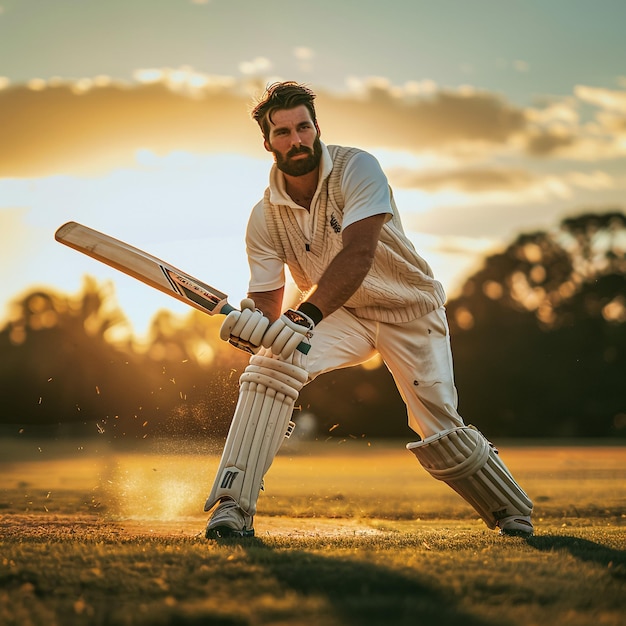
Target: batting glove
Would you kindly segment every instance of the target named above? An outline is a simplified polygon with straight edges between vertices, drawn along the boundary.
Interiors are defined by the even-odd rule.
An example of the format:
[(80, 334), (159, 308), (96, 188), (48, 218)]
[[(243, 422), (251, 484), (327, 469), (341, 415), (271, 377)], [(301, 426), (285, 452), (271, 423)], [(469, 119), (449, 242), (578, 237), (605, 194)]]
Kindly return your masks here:
[(263, 347), (270, 349), (274, 355), (279, 355), (283, 359), (288, 359), (304, 339), (308, 340), (312, 337), (315, 324), (309, 316), (298, 310), (289, 309), (282, 314), (267, 330), (263, 336), (262, 341)]
[(225, 319), (220, 329), (220, 339), (227, 341), (237, 348), (249, 353), (255, 354), (260, 349), (262, 337), (270, 324), (269, 319), (264, 316), (262, 312), (256, 309), (254, 300), (247, 298), (241, 301), (241, 311), (233, 310)]

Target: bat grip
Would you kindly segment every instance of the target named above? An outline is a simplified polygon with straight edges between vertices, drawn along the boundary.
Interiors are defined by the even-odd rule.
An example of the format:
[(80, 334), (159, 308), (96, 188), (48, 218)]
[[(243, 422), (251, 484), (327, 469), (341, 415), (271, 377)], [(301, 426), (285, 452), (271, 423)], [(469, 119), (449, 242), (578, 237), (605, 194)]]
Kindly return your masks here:
[[(231, 312), (237, 310), (237, 309), (227, 302), (222, 305), (220, 310), (220, 314), (228, 315)], [(312, 345), (302, 342), (298, 345), (297, 350), (306, 355), (309, 351)]]

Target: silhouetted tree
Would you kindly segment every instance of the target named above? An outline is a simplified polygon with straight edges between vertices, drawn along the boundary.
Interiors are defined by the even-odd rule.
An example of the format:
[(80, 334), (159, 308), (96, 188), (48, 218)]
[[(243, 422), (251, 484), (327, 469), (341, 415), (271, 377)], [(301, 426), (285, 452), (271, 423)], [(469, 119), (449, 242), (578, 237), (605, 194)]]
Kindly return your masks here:
[[(601, 215), (586, 214), (564, 220), (554, 231), (521, 234), (504, 250), (487, 258), (482, 268), (465, 282), (460, 296), (447, 303), (462, 416), (493, 436), (626, 436), (626, 404), (622, 384), (626, 377), (626, 215), (613, 211)], [(184, 317), (160, 310), (154, 317), (146, 340), (133, 338), (127, 321), (116, 305), (111, 288), (86, 277), (81, 293), (72, 297), (36, 289), (14, 303), (10, 318), (0, 333), (0, 423), (16, 425), (71, 423), (88, 423), (108, 438), (166, 435), (225, 437), (238, 397), (238, 378), (247, 364), (248, 356), (219, 339), (220, 319), (192, 310)], [(299, 406), (317, 417), (318, 437), (412, 436), (406, 424), (406, 410), (386, 367), (363, 366), (324, 374), (302, 390)]]
[(105, 420), (109, 417), (133, 410), (130, 391), (142, 381), (137, 381), (138, 365), (131, 352), (122, 346), (115, 346), (108, 338), (114, 330), (122, 330), (128, 324), (119, 309), (109, 306), (110, 294), (100, 290), (93, 279), (85, 279), (82, 296), (74, 299), (42, 291), (31, 292), (14, 305), (11, 319), (0, 334), (0, 349), (2, 356), (0, 364), (0, 411), (2, 422), (51, 424), (60, 422)]
[(117, 306), (110, 285), (101, 285), (87, 276), (80, 294), (74, 297), (38, 290), (29, 293), (14, 303), (9, 321), (0, 333), (0, 423), (22, 425), (84, 424), (109, 438), (136, 437), (174, 434), (224, 436), (236, 402), (238, 373), (245, 366), (246, 356), (218, 339), (219, 320), (193, 310), (187, 317), (177, 317), (167, 311), (157, 312), (153, 319), (147, 340), (139, 343), (131, 334), (128, 322)]
[(467, 419), (483, 426), (490, 434), (531, 436), (594, 436), (625, 435), (626, 404), (620, 381), (626, 380), (626, 299), (625, 282), (626, 216), (612, 212), (603, 215), (587, 214), (564, 220), (554, 233), (541, 232), (521, 235), (503, 252), (487, 258), (483, 268), (467, 281), (460, 296), (448, 303), (457, 376), (462, 411)]

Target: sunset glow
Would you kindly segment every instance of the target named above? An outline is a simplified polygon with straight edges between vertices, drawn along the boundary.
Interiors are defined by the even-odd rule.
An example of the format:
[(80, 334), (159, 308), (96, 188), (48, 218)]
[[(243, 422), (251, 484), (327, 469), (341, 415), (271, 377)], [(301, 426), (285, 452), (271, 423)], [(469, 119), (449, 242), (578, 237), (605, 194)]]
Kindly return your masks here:
[[(242, 238), (248, 214), (264, 190), (271, 161), (248, 114), (254, 98), (273, 80), (294, 79), (311, 85), (318, 94), (318, 114), (324, 142), (359, 146), (375, 154), (388, 174), (407, 232), (452, 295), (486, 255), (506, 245), (518, 232), (552, 228), (566, 215), (621, 205), (626, 187), (626, 77), (615, 50), (624, 42), (618, 27), (626, 10), (617, 4), (600, 12), (580, 5), (529, 3), (514, 16), (479, 1), (472, 9), (458, 2), (453, 12), (421, 3), (392, 2), (388, 7), (366, 0), (356, 16), (349, 7), (323, 1), (304, 24), (285, 12), (279, 25), (252, 1), (243, 12), (230, 3), (192, 0), (159, 5), (136, 1), (121, 22), (114, 6), (92, 15), (91, 8), (62, 0), (54, 5), (68, 10), (28, 12), (29, 2), (2, 2), (0, 9), (0, 54), (4, 61), (0, 83), (3, 139), (0, 143), (0, 261), (6, 269), (0, 293), (1, 318), (8, 316), (8, 303), (35, 284), (74, 292), (80, 287), (83, 273), (114, 282), (119, 302), (140, 335), (158, 308), (184, 311), (184, 307), (54, 243), (53, 231), (67, 220), (81, 221), (152, 252), (228, 292), (234, 302), (244, 296), (248, 277)], [(342, 25), (347, 22), (361, 35), (349, 45)], [(37, 38), (38, 27), (53, 33), (64, 46), (51, 45), (49, 35)], [(159, 25), (157, 38), (142, 27), (145, 21)], [(606, 316), (620, 317), (619, 302), (607, 308)], [(103, 35), (115, 24), (115, 46)], [(515, 34), (536, 31), (532, 39)]]

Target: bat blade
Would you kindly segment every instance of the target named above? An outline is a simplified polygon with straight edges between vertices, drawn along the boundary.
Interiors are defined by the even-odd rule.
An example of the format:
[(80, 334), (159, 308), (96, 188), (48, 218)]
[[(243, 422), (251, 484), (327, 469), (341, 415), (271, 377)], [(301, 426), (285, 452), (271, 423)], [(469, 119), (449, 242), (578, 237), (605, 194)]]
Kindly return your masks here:
[[(86, 226), (73, 221), (65, 224), (58, 228), (54, 238), (59, 242), (128, 275), (209, 315), (222, 314), (226, 315), (235, 310), (228, 302), (226, 294), (162, 260), (129, 244)], [(303, 342), (297, 347), (300, 352), (307, 354), (310, 348), (310, 344)]]
[(227, 314), (234, 309), (227, 301), (227, 295), (158, 258), (122, 241), (76, 222), (67, 222), (56, 231), (55, 237), (57, 241), (99, 261), (210, 315)]

